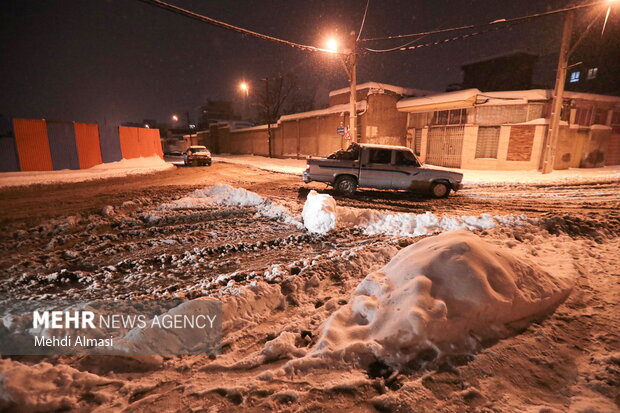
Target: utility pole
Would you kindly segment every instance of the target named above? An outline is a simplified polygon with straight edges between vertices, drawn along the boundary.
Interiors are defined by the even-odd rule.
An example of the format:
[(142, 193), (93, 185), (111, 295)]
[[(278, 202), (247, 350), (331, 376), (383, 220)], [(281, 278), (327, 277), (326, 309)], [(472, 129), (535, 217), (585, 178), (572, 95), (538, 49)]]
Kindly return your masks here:
[(270, 159), (272, 156), (272, 145), (271, 122), (271, 112), (270, 108), (269, 87), (269, 78), (267, 77), (261, 80), (265, 80), (265, 106), (267, 122), (268, 128), (267, 127), (268, 137), (268, 153)]
[(553, 96), (552, 109), (549, 128), (547, 136), (544, 154), (544, 160), (541, 173), (546, 174), (552, 172), (554, 163), (558, 137), (560, 117), (563, 104), (563, 98), (570, 47), (571, 37), (574, 20), (574, 11), (568, 11), (565, 16), (562, 37), (560, 53), (556, 75), (555, 86)]
[(186, 118), (189, 132), (190, 142), (190, 147), (192, 144), (192, 131), (190, 119), (189, 111), (186, 111)]
[(351, 52), (348, 58), (349, 61), (348, 68), (350, 84), (350, 123), (349, 130), (351, 138), (351, 143), (356, 142), (357, 140), (357, 113), (356, 104), (357, 100), (356, 83), (356, 32), (352, 30), (350, 34), (351, 38)]

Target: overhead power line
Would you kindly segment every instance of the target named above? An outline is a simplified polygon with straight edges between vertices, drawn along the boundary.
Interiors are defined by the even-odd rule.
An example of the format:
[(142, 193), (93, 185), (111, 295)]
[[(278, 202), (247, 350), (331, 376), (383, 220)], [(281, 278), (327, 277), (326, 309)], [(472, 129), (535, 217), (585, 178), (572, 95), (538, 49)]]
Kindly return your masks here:
[(228, 30), (265, 40), (282, 44), (303, 50), (309, 51), (326, 52), (333, 53), (333, 51), (308, 45), (301, 44), (282, 39), (272, 36), (263, 34), (250, 30), (246, 29), (205, 16), (160, 0), (139, 0), (150, 5), (158, 7), (208, 24)]
[(360, 38), (363, 30), (367, 14), (370, 0), (367, 0), (367, 1), (363, 17), (361, 23), (361, 24), (357, 37), (356, 41), (359, 41)]
[(421, 39), (419, 38), (414, 40), (410, 42), (400, 46), (393, 48), (380, 50), (368, 48), (365, 48), (366, 51), (374, 53), (386, 53), (390, 52), (399, 51), (413, 50), (427, 47), (436, 46), (442, 44), (464, 39), (495, 31), (502, 30), (508, 26), (504, 26), (502, 27), (495, 27), (475, 32), (438, 40), (422, 44), (412, 45), (411, 44)]
[(605, 4), (605, 2), (598, 1), (590, 3), (578, 5), (550, 11), (528, 15), (510, 19), (500, 19), (481, 25), (468, 25), (450, 28), (429, 31), (416, 33), (371, 38), (359, 39), (359, 42), (364, 42), (399, 39), (444, 33), (456, 31), (476, 29), (482, 29), (486, 27), (519, 22), (527, 20), (550, 16), (551, 15), (563, 13), (574, 10), (592, 7)]

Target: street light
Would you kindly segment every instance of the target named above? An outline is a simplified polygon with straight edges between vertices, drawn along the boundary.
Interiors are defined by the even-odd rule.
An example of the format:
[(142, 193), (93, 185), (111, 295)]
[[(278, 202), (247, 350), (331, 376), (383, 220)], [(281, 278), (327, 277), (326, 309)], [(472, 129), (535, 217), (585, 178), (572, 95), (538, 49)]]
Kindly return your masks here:
[(249, 86), (247, 82), (245, 81), (241, 81), (239, 85), (239, 88), (243, 94), (243, 112), (242, 116), (246, 118), (248, 117), (247, 99), (249, 94)]
[(172, 118), (173, 121), (176, 122), (180, 119), (178, 117), (177, 115), (173, 115)]
[(329, 38), (326, 42), (326, 50), (332, 53), (336, 53), (338, 50), (338, 44), (337, 40), (333, 38)]

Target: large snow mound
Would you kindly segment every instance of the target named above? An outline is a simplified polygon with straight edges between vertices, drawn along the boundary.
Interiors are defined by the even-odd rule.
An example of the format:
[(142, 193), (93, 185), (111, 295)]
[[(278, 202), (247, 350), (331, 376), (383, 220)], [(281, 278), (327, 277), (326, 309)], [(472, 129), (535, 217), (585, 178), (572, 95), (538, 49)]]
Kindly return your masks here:
[(236, 188), (226, 184), (216, 185), (196, 190), (186, 196), (172, 202), (163, 204), (159, 208), (164, 209), (174, 210), (183, 209), (206, 209), (211, 208), (215, 205), (242, 207), (255, 207), (258, 215), (278, 220), (295, 226), (301, 229), (303, 226), (297, 217), (293, 216), (289, 210), (284, 206), (280, 205), (253, 192), (240, 188)]
[(29, 186), (27, 185), (46, 184), (73, 183), (104, 179), (124, 177), (151, 173), (176, 168), (171, 164), (166, 162), (156, 155), (155, 156), (144, 158), (123, 159), (119, 161), (100, 164), (87, 169), (76, 170), (9, 172), (0, 173), (0, 187)]
[(486, 242), (468, 231), (454, 231), (425, 239), (402, 250), (382, 269), (368, 275), (355, 290), (349, 303), (337, 311), (324, 323), (319, 340), (311, 355), (329, 355), (366, 366), (377, 359), (396, 369), (404, 369), (423, 351), (440, 357), (447, 354), (476, 351), (485, 340), (506, 337), (527, 326), (530, 321), (542, 319), (566, 299), (572, 289), (572, 275), (551, 275), (528, 260)]
[(336, 203), (333, 197), (327, 194), (318, 194), (315, 190), (311, 190), (308, 195), (302, 211), (302, 216), (304, 224), (308, 231), (314, 233), (325, 234), (334, 229), (337, 223), (336, 210)]

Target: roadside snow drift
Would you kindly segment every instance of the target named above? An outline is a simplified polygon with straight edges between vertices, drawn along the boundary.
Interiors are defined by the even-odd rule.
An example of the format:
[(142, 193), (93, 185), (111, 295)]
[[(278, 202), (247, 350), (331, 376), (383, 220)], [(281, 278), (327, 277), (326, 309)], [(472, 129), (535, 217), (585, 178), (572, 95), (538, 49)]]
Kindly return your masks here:
[(551, 275), (527, 260), (490, 244), (470, 232), (454, 231), (425, 239), (402, 250), (382, 269), (368, 275), (356, 288), (349, 303), (334, 313), (323, 325), (320, 338), (311, 354), (315, 356), (331, 356), (365, 366), (378, 359), (394, 369), (403, 369), (422, 352), (432, 354), (432, 358), (450, 353), (470, 352), (477, 349), (484, 340), (501, 338), (513, 334), (533, 321), (544, 318), (566, 299), (572, 289), (572, 279), (568, 276)]
[(333, 197), (327, 194), (319, 194), (313, 190), (308, 195), (302, 213), (304, 225), (309, 232), (321, 234), (325, 234), (336, 228), (337, 225), (348, 227), (356, 227), (361, 229), (365, 235), (390, 235), (408, 237), (413, 237), (456, 230), (482, 230), (494, 228), (498, 225), (519, 225), (528, 218), (524, 215), (515, 215), (495, 216), (485, 213), (478, 216), (460, 216), (439, 218), (435, 215), (429, 212), (422, 214), (392, 213), (379, 210), (338, 207)]
[(207, 209), (216, 205), (245, 207), (255, 207), (258, 215), (278, 220), (295, 226), (299, 228), (304, 228), (299, 220), (291, 214), (287, 208), (272, 201), (264, 198), (254, 192), (248, 191), (242, 188), (235, 188), (229, 185), (224, 184), (220, 184), (196, 190), (184, 197), (172, 202), (161, 205), (160, 208), (172, 210), (185, 209)]
[(49, 184), (72, 183), (104, 179), (116, 178), (153, 173), (175, 168), (172, 164), (166, 162), (158, 156), (143, 158), (123, 159), (119, 161), (100, 164), (87, 169), (74, 170), (6, 172), (0, 173), (0, 187), (7, 187), (24, 186), (40, 184)]

